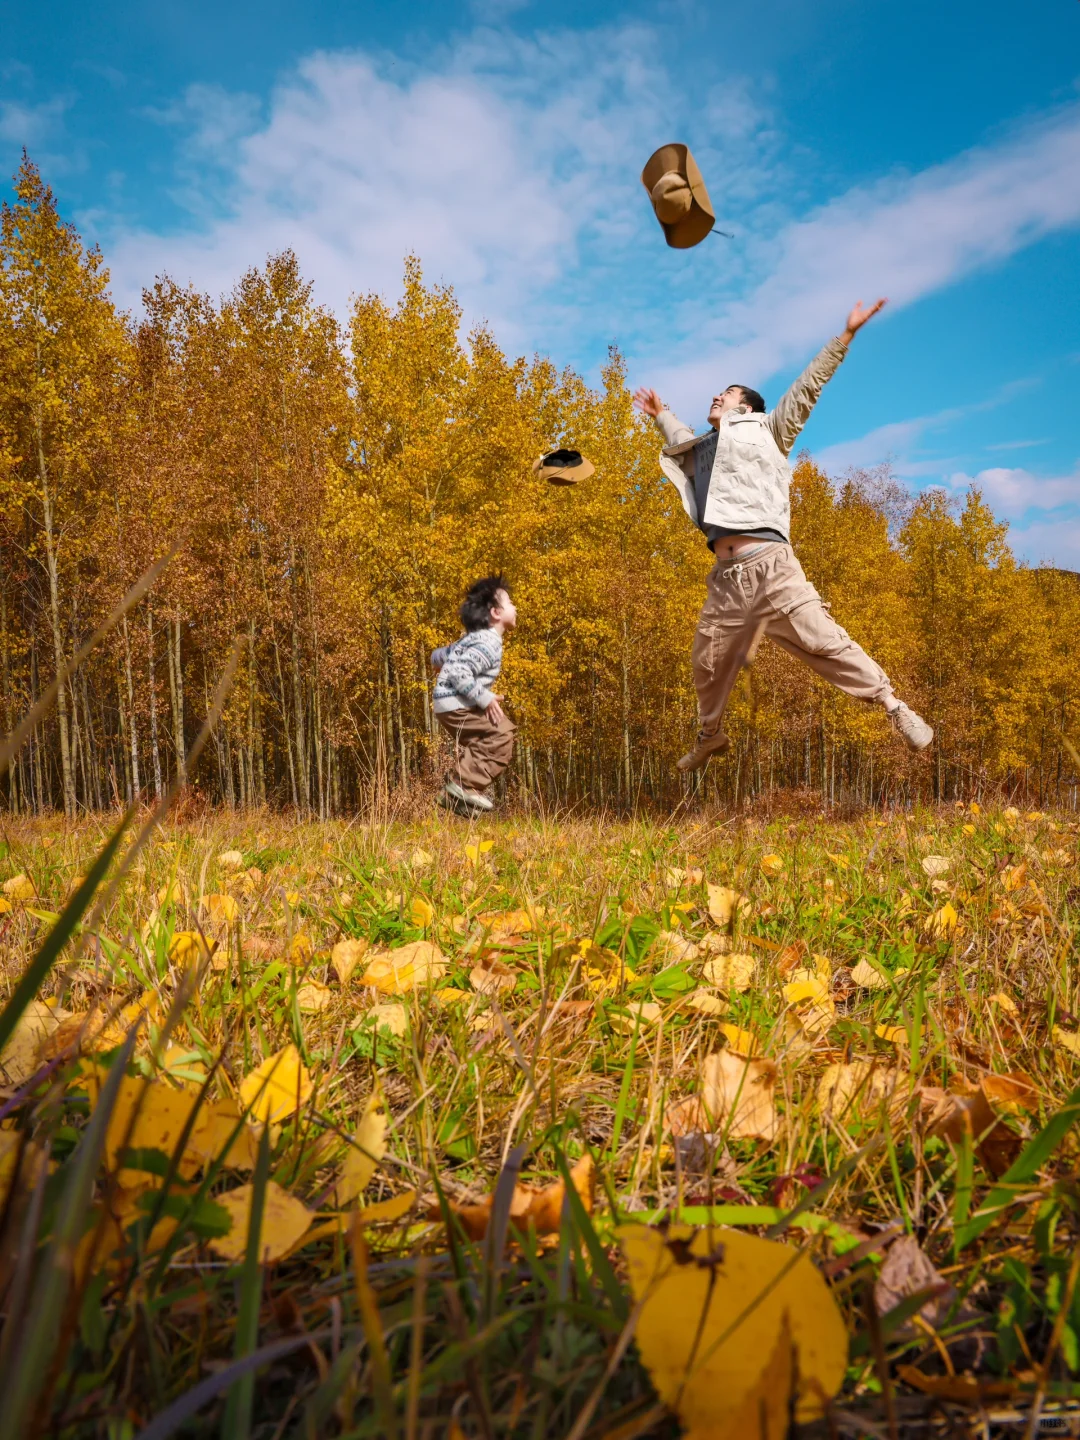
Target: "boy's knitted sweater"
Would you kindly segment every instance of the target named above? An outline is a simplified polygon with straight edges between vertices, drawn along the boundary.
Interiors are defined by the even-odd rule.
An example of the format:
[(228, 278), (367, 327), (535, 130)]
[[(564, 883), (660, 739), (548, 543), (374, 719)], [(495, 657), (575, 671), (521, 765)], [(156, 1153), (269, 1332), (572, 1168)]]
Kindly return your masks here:
[(490, 688), (500, 675), (502, 655), (502, 636), (495, 628), (486, 628), (467, 633), (450, 645), (438, 648), (432, 653), (431, 662), (439, 671), (434, 690), (433, 707), (436, 713), (462, 708), (487, 709), (494, 697)]

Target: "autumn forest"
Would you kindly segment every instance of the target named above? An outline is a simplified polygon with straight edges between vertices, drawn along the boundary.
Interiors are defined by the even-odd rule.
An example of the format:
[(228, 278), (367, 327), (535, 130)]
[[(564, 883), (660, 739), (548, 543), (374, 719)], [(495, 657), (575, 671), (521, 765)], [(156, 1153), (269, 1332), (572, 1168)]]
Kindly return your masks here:
[[(132, 315), (111, 300), (105, 257), (84, 245), (30, 160), (24, 162), (0, 234), (0, 725), (7, 734), (141, 575), (172, 552), (155, 583), (68, 678), (0, 784), (0, 803), (14, 813), (97, 810), (160, 794), (176, 778), (229, 662), (237, 667), (220, 722), (189, 776), (193, 793), (233, 808), (269, 804), (324, 818), (365, 809), (381, 796), (431, 790), (438, 762), (427, 653), (458, 633), (456, 610), (465, 583), (493, 569), (506, 573), (522, 620), (507, 650), (503, 689), (521, 733), (508, 788), (521, 803), (584, 804), (618, 810), (710, 801), (733, 805), (782, 789), (819, 791), (829, 803), (968, 797), (983, 790), (1075, 807), (1080, 766), (1080, 576), (1016, 564), (1003, 525), (974, 490), (960, 503), (933, 489), (915, 498), (883, 471), (829, 479), (805, 453), (796, 466), (792, 538), (806, 570), (838, 617), (938, 731), (929, 756), (912, 760), (883, 723), (766, 644), (735, 700), (730, 756), (691, 782), (673, 768), (695, 725), (689, 648), (710, 556), (656, 466), (657, 438), (632, 411), (623, 358), (613, 349), (598, 389), (542, 357), (509, 359), (486, 328), (461, 336), (461, 311), (451, 290), (425, 284), (419, 259), (407, 257), (399, 300), (360, 293), (344, 318), (317, 305), (293, 253), (270, 256), (218, 300), (159, 277)], [(597, 473), (578, 488), (545, 487), (529, 474), (533, 457), (563, 443), (593, 459)]]

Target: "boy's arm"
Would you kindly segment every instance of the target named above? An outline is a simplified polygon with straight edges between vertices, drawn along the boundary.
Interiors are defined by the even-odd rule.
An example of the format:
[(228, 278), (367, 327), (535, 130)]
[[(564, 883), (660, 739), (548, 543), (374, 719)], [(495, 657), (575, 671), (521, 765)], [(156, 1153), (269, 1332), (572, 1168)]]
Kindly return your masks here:
[(432, 668), (438, 670), (442, 668), (446, 661), (449, 645), (436, 648), (431, 654), (430, 661)]
[(778, 447), (785, 456), (790, 453), (825, 385), (843, 361), (850, 343), (857, 331), (887, 303), (885, 299), (879, 299), (874, 306), (863, 309), (861, 301), (857, 302), (848, 316), (846, 329), (822, 349), (784, 395), (766, 419)]

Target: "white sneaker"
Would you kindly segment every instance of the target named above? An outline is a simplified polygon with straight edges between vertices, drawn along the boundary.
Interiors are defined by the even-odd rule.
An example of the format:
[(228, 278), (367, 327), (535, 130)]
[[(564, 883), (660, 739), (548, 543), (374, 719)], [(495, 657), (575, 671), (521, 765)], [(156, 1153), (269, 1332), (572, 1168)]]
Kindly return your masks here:
[(890, 723), (912, 751), (921, 752), (930, 745), (934, 736), (934, 730), (919, 715), (902, 702), (887, 716)]
[(490, 811), (494, 808), (494, 802), (486, 795), (466, 789), (455, 782), (448, 780), (445, 785), (445, 792), (460, 803), (477, 810)]

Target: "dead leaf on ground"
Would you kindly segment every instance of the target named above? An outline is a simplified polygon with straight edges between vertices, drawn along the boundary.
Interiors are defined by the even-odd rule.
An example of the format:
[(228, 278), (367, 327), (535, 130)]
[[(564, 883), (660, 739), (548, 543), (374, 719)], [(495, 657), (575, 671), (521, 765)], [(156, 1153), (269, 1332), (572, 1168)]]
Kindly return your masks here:
[(688, 937), (673, 931), (661, 931), (649, 947), (649, 959), (663, 967), (675, 964), (687, 963), (697, 959), (700, 953), (700, 947)]
[(897, 1068), (884, 1065), (872, 1058), (856, 1058), (849, 1062), (829, 1065), (820, 1077), (816, 1094), (817, 1108), (823, 1119), (833, 1119), (843, 1124), (855, 1119), (864, 1119), (878, 1116), (885, 1105), (892, 1123), (899, 1123), (906, 1110), (906, 1096), (902, 1088), (903, 1073)]
[[(626, 1223), (616, 1232), (626, 1258), (632, 1292), (641, 1309), (634, 1337), (660, 1399), (676, 1410), (688, 1436), (750, 1440), (754, 1432), (741, 1428), (760, 1419), (761, 1409), (753, 1404), (768, 1383), (782, 1385), (784, 1376), (796, 1370), (795, 1415), (799, 1423), (821, 1418), (843, 1381), (848, 1359), (848, 1332), (827, 1284), (806, 1255), (785, 1244), (730, 1230), (699, 1230), (673, 1225), (665, 1230)], [(777, 1344), (783, 1345), (786, 1325), (795, 1354), (794, 1366), (777, 1358)], [(784, 1435), (785, 1427), (757, 1432), (770, 1438)], [(767, 1407), (766, 1416), (776, 1416), (777, 1410)]]
[[(885, 1315), (906, 1299), (928, 1289), (934, 1292), (917, 1313), (928, 1323), (938, 1329), (944, 1322), (956, 1298), (956, 1291), (947, 1283), (913, 1236), (901, 1236), (890, 1245), (874, 1287), (874, 1302), (879, 1315)], [(897, 1334), (914, 1334), (917, 1327), (909, 1320), (900, 1327)]]
[[(516, 1185), (510, 1207), (510, 1223), (519, 1230), (526, 1231), (532, 1226), (538, 1236), (557, 1233), (560, 1228), (566, 1184), (560, 1179), (547, 1186), (537, 1187), (520, 1182)], [(474, 1241), (483, 1239), (486, 1235), (494, 1199), (493, 1194), (476, 1203), (466, 1204), (450, 1201), (449, 1208), (457, 1217), (469, 1238)], [(593, 1206), (594, 1166), (591, 1156), (585, 1153), (571, 1169), (570, 1177), (587, 1213), (591, 1214)], [(428, 1211), (428, 1220), (440, 1221), (443, 1217), (439, 1205), (433, 1204)]]
[(386, 1135), (388, 1119), (381, 1096), (373, 1093), (367, 1104), (351, 1143), (335, 1185), (336, 1204), (340, 1207), (350, 1204), (359, 1197), (373, 1177), (378, 1163), (387, 1152)]
[(244, 1079), (240, 1086), (239, 1095), (242, 1105), (249, 1107), (252, 1119), (261, 1123), (279, 1123), (295, 1113), (311, 1098), (314, 1088), (310, 1075), (294, 1044), (289, 1044), (275, 1054), (268, 1057)]
[(338, 941), (332, 948), (331, 954), (330, 969), (340, 986), (347, 983), (357, 968), (361, 960), (369, 950), (369, 942), (364, 939), (349, 938)]
[(371, 956), (362, 978), (363, 985), (372, 986), (389, 995), (400, 995), (442, 978), (448, 969), (448, 965), (441, 951), (431, 941), (419, 941)]
[(757, 962), (754, 956), (749, 954), (731, 953), (706, 962), (702, 970), (702, 977), (710, 984), (731, 993), (744, 993), (750, 988)]
[(975, 1152), (983, 1166), (993, 1178), (998, 1179), (1009, 1169), (1022, 1148), (1022, 1140), (998, 1118), (981, 1087), (966, 1095), (958, 1095), (936, 1087), (922, 1086), (918, 1091), (927, 1137), (943, 1137), (954, 1144), (960, 1144), (965, 1134), (974, 1141)]
[(19, 1085), (31, 1078), (39, 1066), (38, 1057), (44, 1043), (57, 1029), (62, 1019), (67, 1018), (68, 1013), (36, 999), (28, 1003), (0, 1055), (0, 1067), (10, 1084)]
[(736, 916), (747, 916), (750, 912), (750, 902), (746, 896), (729, 887), (707, 884), (708, 908), (710, 916), (720, 926), (729, 926)]
[(881, 972), (864, 958), (850, 970), (850, 979), (858, 987), (871, 990), (889, 989), (889, 982)]
[(297, 1005), (301, 1013), (318, 1013), (328, 1008), (332, 1003), (335, 997), (335, 992), (328, 986), (319, 982), (309, 980), (299, 986), (297, 990)]
[(517, 973), (494, 955), (486, 955), (480, 959), (470, 972), (470, 983), (478, 993), (486, 995), (495, 995), (513, 990), (517, 982)]
[[(259, 1258), (263, 1264), (283, 1258), (310, 1229), (312, 1214), (305, 1205), (272, 1180), (267, 1180), (259, 1237)], [(215, 1196), (215, 1202), (227, 1211), (232, 1223), (229, 1233), (209, 1240), (210, 1248), (221, 1257), (234, 1263), (240, 1261), (246, 1253), (254, 1190), (253, 1185), (249, 1183)]]
[(728, 1137), (774, 1140), (779, 1132), (779, 1122), (773, 1099), (777, 1073), (776, 1065), (769, 1060), (744, 1058), (729, 1047), (709, 1054), (703, 1062), (702, 1102), (712, 1119), (709, 1130), (725, 1133)]

